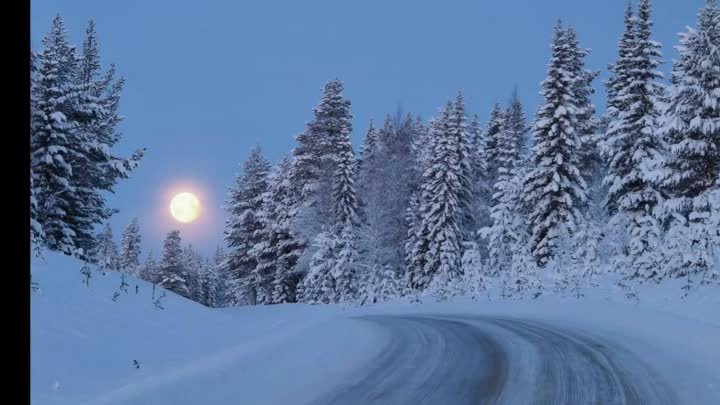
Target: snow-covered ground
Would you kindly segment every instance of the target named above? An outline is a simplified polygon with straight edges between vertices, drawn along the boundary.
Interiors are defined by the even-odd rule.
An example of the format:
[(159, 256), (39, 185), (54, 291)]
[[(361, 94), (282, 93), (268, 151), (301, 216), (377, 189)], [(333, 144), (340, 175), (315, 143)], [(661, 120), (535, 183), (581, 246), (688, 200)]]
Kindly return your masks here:
[(629, 303), (612, 289), (600, 288), (586, 292), (584, 300), (549, 296), (535, 300), (513, 301), (488, 300), (417, 304), (397, 303), (363, 307), (288, 305), (208, 309), (168, 292), (160, 309), (153, 305), (151, 284), (127, 278), (128, 290), (112, 298), (122, 282), (118, 273), (94, 274), (87, 287), (83, 282), (80, 262), (48, 252), (46, 260), (33, 260), (32, 273), (41, 290), (33, 293), (31, 304), (31, 402), (36, 405), (167, 404), (300, 404), (311, 401), (354, 379), (361, 368), (377, 356), (391, 339), (386, 330), (354, 318), (362, 315), (415, 314), (491, 316), (531, 319), (578, 330), (609, 341), (620, 342), (629, 351), (639, 356), (666, 380), (684, 404), (720, 404), (720, 290), (715, 286), (698, 289), (685, 300), (680, 300), (682, 280), (640, 290), (640, 303)]

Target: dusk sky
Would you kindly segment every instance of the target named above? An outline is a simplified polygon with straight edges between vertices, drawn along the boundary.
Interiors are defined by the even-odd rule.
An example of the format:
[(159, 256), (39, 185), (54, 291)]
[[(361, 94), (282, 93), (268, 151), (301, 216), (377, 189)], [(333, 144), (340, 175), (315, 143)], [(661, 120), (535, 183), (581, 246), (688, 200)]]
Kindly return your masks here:
[[(133, 149), (147, 146), (147, 154), (132, 179), (121, 181), (108, 204), (121, 210), (111, 221), (117, 239), (132, 217), (139, 216), (145, 250), (152, 249), (157, 258), (166, 232), (179, 228), (185, 242), (190, 242), (203, 253), (211, 253), (222, 241), (225, 213), (222, 208), (226, 192), (253, 144), (260, 144), (272, 162), (294, 147), (294, 137), (311, 117), (324, 82), (337, 77), (345, 82), (345, 94), (352, 101), (353, 139), (356, 151), (371, 117), (378, 121), (398, 108), (428, 118), (460, 89), (464, 92), (469, 114), (478, 113), (485, 123), (493, 101), (506, 102), (515, 84), (530, 120), (539, 101), (539, 82), (544, 78), (552, 31), (558, 17), (576, 28), (582, 45), (592, 50), (587, 67), (603, 71), (594, 86), (599, 90), (595, 100), (599, 110), (604, 109), (602, 83), (607, 77), (606, 66), (614, 60), (627, 0), (423, 1), (170, 1), (32, 0), (31, 17), (32, 47), (37, 51), (55, 13), (62, 14), (73, 44), (81, 45), (88, 17), (95, 19), (100, 39), (103, 64), (115, 63), (127, 82), (121, 101), (123, 139), (118, 149), (127, 155)], [(663, 43), (666, 73), (675, 54), (676, 34), (695, 24), (697, 11), (705, 0), (654, 0), (654, 39)], [(167, 208), (171, 195), (181, 191), (192, 191), (199, 196), (204, 210), (197, 221), (183, 225), (171, 219)]]

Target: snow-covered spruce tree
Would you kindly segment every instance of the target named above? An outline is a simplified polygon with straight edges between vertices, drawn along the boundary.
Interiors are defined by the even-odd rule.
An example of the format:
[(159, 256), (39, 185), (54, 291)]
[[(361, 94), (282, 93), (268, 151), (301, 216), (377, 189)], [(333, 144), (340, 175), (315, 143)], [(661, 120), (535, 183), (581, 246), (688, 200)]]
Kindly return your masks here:
[(391, 257), (392, 247), (387, 244), (387, 235), (389, 219), (385, 204), (387, 196), (383, 177), (384, 173), (383, 160), (384, 153), (379, 131), (371, 119), (358, 160), (358, 177), (359, 213), (361, 224), (357, 229), (358, 233), (358, 247), (361, 272), (358, 276), (359, 280), (359, 295), (358, 299), (361, 304), (372, 303), (375, 295), (376, 280), (380, 265)]
[(468, 295), (474, 300), (478, 299), (482, 293), (491, 288), (491, 280), (486, 277), (485, 270), (479, 249), (475, 242), (469, 242), (464, 251), (462, 259), (463, 279)]
[(473, 157), (470, 134), (467, 125), (467, 118), (465, 112), (465, 106), (462, 93), (458, 92), (455, 100), (450, 128), (451, 133), (456, 139), (458, 157), (459, 177), (458, 203), (459, 215), (459, 225), (461, 242), (471, 240), (475, 240), (478, 228), (476, 219), (474, 216), (472, 201), (477, 197), (473, 194), (474, 189), (473, 184), (474, 170), (471, 162)]
[(275, 249), (267, 228), (267, 224), (263, 219), (265, 207), (263, 202), (263, 210), (257, 214), (263, 226), (257, 230), (255, 235), (258, 242), (248, 251), (248, 255), (253, 257), (256, 264), (251, 274), (248, 279), (255, 287), (255, 304), (272, 304), (272, 291), (274, 282), (275, 268), (275, 258), (276, 254)]
[(144, 153), (144, 149), (135, 151), (130, 158), (122, 158), (112, 154), (112, 148), (121, 139), (116, 127), (122, 119), (118, 112), (120, 94), (124, 85), (124, 78), (115, 79), (115, 68), (113, 64), (105, 73), (101, 72), (98, 44), (94, 21), (91, 19), (88, 24), (82, 53), (75, 76), (75, 82), (79, 92), (76, 99), (75, 115), (79, 125), (78, 130), (86, 140), (84, 156), (71, 164), (75, 167), (82, 166), (83, 170), (75, 170), (73, 176), (81, 203), (83, 215), (91, 223), (99, 223), (107, 220), (117, 210), (106, 208), (102, 192), (111, 192), (119, 179), (127, 178), (138, 165)]
[(382, 275), (378, 264), (372, 263), (370, 268), (365, 269), (359, 276), (359, 283), (358, 296), (357, 300), (360, 305), (367, 305), (376, 303), (381, 300), (380, 293), (380, 287)]
[[(349, 135), (351, 131), (350, 101), (343, 96), (343, 83), (338, 79), (327, 82), (324, 86), (319, 104), (313, 109), (313, 118), (307, 125), (305, 131), (296, 138), (298, 145), (293, 151), (294, 161), (291, 179), (291, 185), (296, 194), (297, 210), (294, 227), (305, 243), (313, 240), (318, 233), (331, 230), (334, 225), (335, 205), (333, 194), (333, 184), (336, 172), (339, 140)], [(306, 249), (299, 261), (299, 266), (304, 270), (313, 254), (314, 244), (307, 244), (311, 249)]]
[(357, 294), (357, 284), (358, 260), (356, 228), (358, 224), (358, 206), (355, 185), (355, 161), (350, 140), (351, 127), (347, 124), (346, 129), (332, 133), (331, 142), (336, 153), (336, 167), (333, 178), (334, 233), (337, 240), (337, 259), (332, 270), (332, 275), (335, 280), (336, 295), (338, 302), (355, 301)]
[(620, 42), (620, 57), (613, 67), (614, 75), (610, 82), (608, 106), (609, 121), (606, 136), (605, 152), (607, 156), (608, 166), (604, 181), (608, 188), (607, 206), (613, 225), (621, 228), (630, 238), (613, 259), (615, 268), (627, 273), (628, 278), (657, 279), (662, 278), (661, 229), (656, 218), (657, 210), (662, 201), (662, 195), (656, 180), (662, 145), (657, 133), (658, 101), (664, 90), (658, 80), (663, 76), (656, 70), (660, 63), (660, 45), (651, 39), (650, 1), (641, 0), (637, 18), (626, 15), (627, 28)]
[(492, 195), (492, 184), (488, 184), (489, 178), (486, 176), (488, 165), (485, 159), (485, 134), (482, 129), (478, 115), (474, 114), (468, 129), (470, 140), (470, 164), (472, 170), (470, 180), (473, 198), (472, 197), (469, 213), (474, 219), (474, 223), (471, 227), (475, 230), (474, 241), (482, 258), (488, 258), (487, 250), (477, 230), (488, 226), (492, 223), (489, 216), (489, 209), (491, 205)]
[(400, 296), (400, 291), (401, 287), (400, 284), (401, 280), (399, 274), (394, 270), (387, 265), (382, 272), (379, 289), (379, 300), (382, 302), (386, 302), (396, 297)]
[(253, 274), (257, 264), (255, 256), (248, 253), (259, 242), (258, 238), (262, 223), (258, 216), (262, 209), (263, 201), (263, 195), (266, 191), (270, 164), (263, 156), (260, 146), (255, 146), (246, 160), (242, 163), (242, 172), (238, 175), (234, 186), (230, 189), (226, 207), (230, 214), (225, 227), (225, 239), (229, 248), (226, 262), (227, 270), (232, 277), (228, 299), (228, 305), (249, 304), (255, 304), (259, 284)]
[[(33, 250), (33, 254), (37, 256), (41, 256), (45, 238), (44, 231), (42, 225), (39, 221), (39, 213), (38, 200), (35, 195), (36, 191), (34, 184), (35, 175), (33, 171), (33, 166), (31, 163), (30, 172), (30, 233), (31, 245)], [(38, 82), (37, 77), (37, 57), (35, 52), (31, 50), (30, 68), (31, 86), (30, 99), (31, 117), (30, 124), (31, 144), (34, 144), (34, 135), (37, 131), (36, 125), (40, 123), (33, 114), (37, 110), (37, 93), (39, 86), (33, 85)]]
[(577, 231), (571, 233), (567, 227), (561, 226), (558, 230), (557, 247), (556, 252), (546, 267), (549, 273), (549, 278), (552, 282), (554, 293), (564, 296), (571, 290), (579, 291), (579, 286), (573, 281), (577, 281), (578, 271), (576, 256), (576, 244), (573, 238), (573, 234)]
[(302, 290), (300, 296), (298, 297), (299, 301), (312, 304), (327, 303), (331, 303), (335, 298), (335, 293), (334, 278), (331, 272), (335, 266), (336, 256), (336, 241), (333, 235), (328, 232), (322, 232), (316, 236), (313, 242), (316, 244), (314, 253), (311, 259), (308, 273), (302, 281)]
[(580, 166), (581, 172), (587, 181), (602, 163), (597, 145), (599, 136), (597, 129), (599, 122), (595, 115), (597, 110), (591, 100), (594, 90), (592, 83), (599, 74), (599, 71), (590, 71), (585, 68), (584, 58), (589, 55), (590, 51), (580, 47), (576, 32), (573, 27), (568, 27), (566, 35), (569, 46), (573, 53), (571, 57), (571, 76), (576, 78), (575, 91), (576, 107), (578, 124), (577, 135), (581, 143), (580, 148)]
[(405, 270), (403, 280), (404, 287), (408, 292), (415, 291), (413, 280), (415, 274), (420, 274), (424, 263), (424, 256), (419, 249), (425, 249), (424, 243), (425, 239), (421, 237), (422, 225), (422, 217), (420, 209), (422, 205), (422, 192), (418, 188), (411, 196), (408, 208), (405, 215), (405, 219), (408, 226), (408, 235), (404, 242), (405, 256)]
[(481, 234), (486, 238), (489, 254), (488, 263), (492, 276), (499, 282), (503, 297), (521, 295), (524, 289), (537, 286), (535, 267), (528, 258), (519, 256), (529, 256), (527, 248), (529, 236), (523, 208), (522, 192), (525, 173), (519, 148), (527, 132), (527, 126), (522, 106), (515, 93), (504, 115), (505, 121), (501, 130), (496, 137), (497, 142), (496, 163), (497, 179), (493, 188), (492, 206), (490, 210), (491, 226), (482, 229)]
[[(598, 212), (602, 212), (606, 191), (602, 184), (604, 175), (604, 163), (601, 156), (601, 150), (598, 145), (605, 132), (600, 133), (601, 122), (596, 116), (596, 109), (590, 98), (594, 92), (592, 81), (597, 78), (599, 72), (585, 69), (584, 58), (588, 56), (590, 51), (580, 47), (575, 30), (570, 26), (567, 31), (568, 38), (571, 48), (575, 51), (572, 60), (572, 76), (577, 77), (575, 93), (577, 101), (578, 120), (580, 127), (577, 132), (580, 142), (580, 171), (586, 182), (586, 204), (582, 206), (584, 210), (584, 220), (574, 234), (575, 254), (578, 261), (578, 272), (592, 274), (599, 265), (597, 251), (601, 233), (597, 230), (601, 225), (605, 215), (597, 215)], [(572, 277), (579, 276), (576, 271)]]
[(304, 248), (300, 239), (294, 232), (292, 227), (293, 213), (292, 209), (296, 205), (290, 182), (292, 163), (289, 157), (281, 159), (270, 189), (270, 194), (274, 207), (274, 225), (273, 230), (277, 244), (277, 252), (273, 290), (273, 303), (297, 302), (296, 289), (301, 277), (296, 268), (298, 260)]
[(153, 284), (158, 284), (162, 281), (160, 275), (159, 268), (152, 251), (150, 251), (147, 256), (145, 261), (143, 264), (139, 274), (140, 278), (144, 280)]
[(118, 254), (117, 247), (114, 241), (111, 227), (109, 223), (106, 223), (103, 229), (103, 232), (96, 236), (96, 241), (94, 249), (92, 252), (93, 261), (96, 265), (98, 270), (104, 273), (107, 271), (116, 271), (120, 269), (118, 259)]
[(214, 260), (208, 260), (206, 264), (204, 276), (206, 305), (211, 308), (216, 308), (220, 306), (221, 302), (219, 282), (219, 276), (218, 269)]
[(216, 307), (222, 307), (226, 306), (225, 301), (226, 293), (228, 290), (228, 280), (231, 278), (227, 271), (225, 251), (221, 246), (217, 246), (211, 264), (215, 279), (216, 289), (216, 301), (217, 299)]
[[(633, 64), (633, 52), (635, 45), (635, 19), (632, 2), (628, 1), (624, 18), (624, 31), (618, 43), (618, 59), (607, 68), (611, 75), (605, 82), (607, 98), (606, 107), (601, 126), (604, 130), (599, 140), (599, 145), (604, 164), (602, 185), (606, 191), (603, 202), (603, 207), (605, 223), (602, 228), (605, 235), (603, 242), (604, 248), (604, 253), (610, 257), (616, 269), (624, 268), (628, 259), (625, 251), (629, 240), (622, 225), (628, 223), (628, 218), (619, 218), (626, 213), (620, 212), (607, 201), (609, 190), (612, 184), (607, 181), (617, 145), (614, 138), (607, 137), (610, 127), (610, 123), (618, 121), (620, 112), (629, 110), (628, 100), (619, 94), (633, 81), (630, 75)], [(628, 160), (627, 156), (622, 160)]]
[(138, 150), (128, 159), (117, 157), (111, 151), (120, 138), (114, 128), (118, 121), (117, 106), (122, 85), (117, 85), (107, 73), (102, 79), (98, 78), (100, 65), (94, 23), (89, 24), (81, 58), (68, 43), (62, 20), (58, 14), (53, 20), (50, 31), (43, 41), (44, 48), (37, 55), (31, 86), (31, 156), (32, 194), (36, 200), (35, 222), (41, 226), (42, 232), (34, 232), (33, 237), (36, 241), (42, 235), (42, 243), (48, 248), (87, 260), (95, 242), (92, 235), (94, 226), (106, 222), (115, 211), (106, 207), (102, 191), (112, 191), (118, 179), (127, 178), (142, 157), (144, 150)]
[(454, 104), (450, 100), (438, 118), (432, 123), (429, 135), (432, 139), (432, 152), (422, 177), (419, 213), (420, 222), (416, 236), (417, 240), (412, 251), (408, 279), (411, 288), (416, 291), (424, 291), (432, 286), (433, 293), (440, 300), (445, 300), (449, 293), (447, 284), (460, 277), (461, 273), (460, 261), (462, 253), (461, 248), (461, 202), (463, 192), (461, 188), (464, 183), (461, 179), (464, 173), (460, 163), (458, 127), (457, 111)]
[(254, 272), (266, 291), (262, 300), (257, 301), (265, 303), (283, 303), (295, 301), (295, 291), (299, 276), (296, 272), (295, 266), (303, 248), (297, 236), (292, 229), (291, 222), (293, 218), (294, 198), (290, 184), (290, 177), (292, 166), (292, 162), (289, 156), (283, 156), (277, 166), (269, 181), (268, 191), (263, 195), (264, 201), (259, 216), (263, 226), (258, 232), (260, 241), (253, 249), (257, 262)]
[(618, 57), (614, 64), (608, 65), (608, 70), (612, 75), (606, 80), (605, 85), (607, 96), (607, 105), (604, 117), (608, 122), (617, 120), (620, 113), (628, 108), (628, 101), (619, 95), (625, 90), (631, 81), (630, 73), (633, 62), (633, 53), (635, 45), (635, 18), (631, 1), (628, 1), (624, 18), (624, 31), (618, 43)]
[(674, 63), (667, 103), (661, 119), (660, 133), (668, 148), (668, 155), (663, 164), (662, 179), (663, 190), (668, 194), (664, 215), (668, 228), (667, 239), (670, 250), (668, 256), (669, 276), (676, 277), (696, 275), (704, 279), (708, 276), (712, 266), (712, 251), (720, 246), (720, 228), (717, 224), (720, 213), (718, 205), (720, 166), (720, 10), (716, 0), (709, 0), (699, 13), (697, 27), (681, 34), (679, 48), (680, 58)]
[(182, 255), (182, 265), (184, 268), (187, 275), (186, 279), (189, 295), (186, 297), (198, 303), (202, 303), (203, 290), (200, 279), (202, 259), (194, 249), (192, 244), (188, 244), (183, 250)]
[(427, 287), (427, 283), (416, 283), (417, 276), (422, 274), (426, 258), (424, 254), (427, 248), (427, 235), (423, 231), (423, 214), (422, 210), (426, 205), (425, 197), (429, 194), (423, 192), (424, 174), (430, 168), (437, 138), (433, 134), (432, 128), (439, 125), (437, 117), (435, 120), (431, 120), (427, 126), (420, 121), (416, 121), (415, 130), (412, 146), (414, 160), (413, 169), (415, 188), (411, 194), (409, 204), (405, 214), (405, 218), (408, 228), (408, 234), (404, 243), (405, 257), (405, 273), (403, 277), (403, 289), (406, 295), (410, 295), (412, 300), (420, 300), (419, 294)]
[[(415, 136), (415, 120), (410, 114), (405, 117), (388, 115), (381, 130), (369, 129), (366, 138), (358, 173), (358, 192), (360, 203), (359, 215), (361, 222), (357, 229), (359, 254), (360, 258), (359, 266), (362, 272), (381, 273), (383, 268), (388, 267), (396, 271), (402, 271), (405, 252), (404, 243), (408, 233), (408, 224), (405, 220), (405, 216), (413, 190), (416, 186), (416, 178), (413, 167), (414, 159), (413, 141)], [(363, 275), (361, 279), (369, 279)]]
[(183, 251), (181, 244), (180, 230), (174, 230), (167, 233), (164, 243), (162, 259), (159, 269), (160, 286), (166, 289), (184, 297), (189, 297), (190, 293), (188, 282), (188, 273), (185, 265)]
[(68, 42), (62, 18), (58, 14), (53, 20), (50, 30), (43, 40), (43, 49), (37, 55), (36, 71), (33, 77), (31, 93), (34, 97), (31, 128), (31, 172), (33, 176), (33, 195), (37, 201), (36, 220), (42, 227), (42, 232), (35, 232), (36, 239), (42, 235), (45, 246), (51, 250), (56, 250), (70, 255), (78, 252), (75, 227), (74, 209), (77, 201), (77, 193), (75, 185), (71, 181), (73, 169), (70, 163), (71, 155), (81, 154), (83, 139), (76, 135), (78, 123), (71, 120), (73, 116), (73, 102), (77, 89), (73, 81), (77, 63), (75, 49)]
[[(420, 185), (422, 181), (422, 175), (426, 168), (429, 162), (428, 158), (432, 149), (432, 140), (429, 136), (428, 128), (418, 116), (416, 119), (412, 126), (411, 135), (411, 147), (412, 163), (410, 169), (410, 191), (408, 199), (408, 205), (404, 213), (404, 219), (407, 230), (403, 243), (404, 264), (405, 272), (404, 279), (408, 281), (408, 269), (414, 266), (413, 261), (416, 257), (411, 254), (416, 244), (420, 225), (420, 210), (421, 192)], [(409, 285), (404, 285), (405, 289), (409, 291)]]
[(369, 122), (367, 131), (357, 160), (358, 174), (358, 190), (365, 194), (372, 186), (375, 176), (375, 172), (378, 166), (377, 160), (379, 159), (378, 153), (381, 146), (379, 132), (374, 123), (373, 118)]
[(473, 116), (468, 127), (468, 132), (469, 132), (471, 148), (475, 155), (471, 162), (478, 176), (485, 172), (485, 165), (486, 163), (482, 158), (484, 152), (485, 144), (484, 134), (479, 116), (477, 114), (473, 114)]
[(208, 257), (203, 257), (198, 264), (198, 277), (199, 291), (196, 295), (197, 301), (203, 305), (212, 308), (217, 307), (217, 292), (216, 275), (212, 261)]
[[(314, 119), (309, 123), (303, 136), (297, 138), (300, 144), (294, 153), (296, 158), (291, 183), (293, 190), (300, 190), (298, 207), (294, 227), (304, 240), (313, 240), (313, 249), (306, 250), (298, 265), (302, 267), (305, 262), (309, 262), (310, 273), (314, 273), (313, 266), (323, 267), (323, 283), (303, 283), (303, 294), (309, 297), (317, 296), (319, 292), (307, 290), (320, 287), (325, 299), (334, 302), (351, 298), (356, 287), (353, 280), (357, 267), (356, 237), (357, 211), (358, 207), (354, 181), (355, 162), (350, 141), (351, 126), (350, 101), (342, 95), (343, 85), (340, 80), (332, 80), (325, 85), (320, 103), (314, 110)], [(333, 249), (324, 253), (336, 259), (342, 256), (343, 260), (333, 261), (330, 273), (324, 271), (326, 264), (320, 264), (314, 249), (326, 245), (321, 239), (334, 237)]]
[(141, 236), (138, 218), (133, 218), (129, 225), (124, 230), (122, 234), (121, 245), (121, 252), (119, 260), (119, 264), (122, 271), (128, 274), (136, 276), (139, 275), (140, 269), (141, 241)]
[(412, 192), (418, 187), (413, 167), (414, 161), (412, 149), (412, 145), (418, 130), (413, 116), (409, 114), (403, 120), (399, 113), (393, 119), (393, 130), (385, 141), (385, 146), (382, 150), (384, 166), (381, 192), (385, 200), (386, 215), (388, 219), (384, 233), (388, 256), (383, 261), (383, 267), (389, 267), (394, 270), (401, 270), (405, 253), (403, 244), (408, 232), (408, 225), (403, 218), (408, 207)]
[(579, 109), (578, 86), (580, 82), (588, 84), (585, 76), (578, 77), (573, 75), (577, 56), (579, 52), (567, 31), (559, 22), (555, 29), (552, 47), (552, 57), (548, 68), (547, 77), (542, 83), (543, 104), (539, 107), (533, 129), (534, 141), (532, 152), (532, 167), (524, 182), (524, 197), (530, 211), (528, 221), (530, 228), (530, 249), (539, 265), (543, 266), (555, 255), (560, 226), (566, 226), (572, 233), (584, 220), (584, 207), (586, 203), (586, 184), (581, 172), (580, 131), (587, 127), (587, 123), (579, 121), (585, 114)]
[(485, 183), (491, 190), (497, 179), (497, 168), (498, 164), (497, 160), (498, 142), (497, 138), (502, 129), (504, 124), (504, 120), (502, 108), (499, 103), (495, 103), (492, 108), (486, 130), (484, 133), (482, 145), (482, 160), (484, 163)]

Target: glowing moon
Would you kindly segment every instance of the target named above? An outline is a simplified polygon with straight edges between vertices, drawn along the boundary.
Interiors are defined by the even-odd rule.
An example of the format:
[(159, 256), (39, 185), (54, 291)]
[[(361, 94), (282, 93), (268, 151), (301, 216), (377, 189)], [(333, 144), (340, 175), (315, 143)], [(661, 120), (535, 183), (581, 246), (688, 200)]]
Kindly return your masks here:
[(200, 203), (197, 197), (191, 193), (187, 192), (182, 192), (173, 197), (170, 203), (170, 211), (173, 217), (178, 221), (184, 223), (188, 223), (193, 221), (198, 217), (200, 209)]

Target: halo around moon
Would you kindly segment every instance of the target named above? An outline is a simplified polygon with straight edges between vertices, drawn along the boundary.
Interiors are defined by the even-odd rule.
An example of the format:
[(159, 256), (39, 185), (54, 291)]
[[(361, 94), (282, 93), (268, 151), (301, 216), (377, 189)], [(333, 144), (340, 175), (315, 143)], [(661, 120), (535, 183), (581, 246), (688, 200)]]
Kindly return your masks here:
[(182, 223), (189, 223), (194, 221), (198, 217), (200, 209), (200, 203), (198, 199), (194, 194), (187, 192), (181, 192), (173, 197), (170, 203), (170, 211), (172, 216), (178, 221)]

